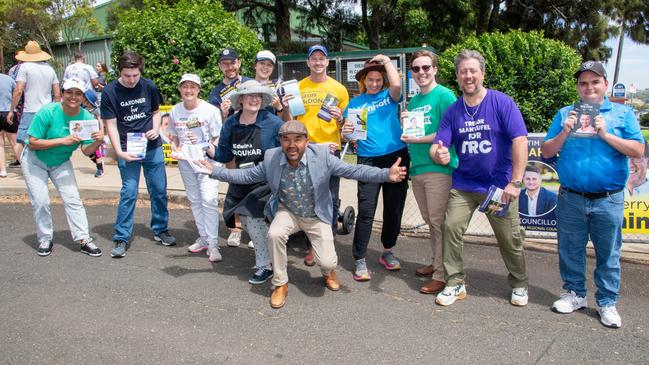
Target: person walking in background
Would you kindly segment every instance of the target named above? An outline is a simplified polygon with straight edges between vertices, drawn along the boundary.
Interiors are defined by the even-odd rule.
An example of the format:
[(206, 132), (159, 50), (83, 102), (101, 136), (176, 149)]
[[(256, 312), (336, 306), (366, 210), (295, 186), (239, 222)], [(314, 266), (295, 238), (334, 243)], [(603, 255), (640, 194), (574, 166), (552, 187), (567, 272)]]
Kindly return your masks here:
[[(221, 113), (217, 108), (200, 98), (201, 79), (195, 74), (184, 74), (178, 84), (178, 88), (182, 101), (174, 106), (170, 114), (170, 122), (168, 128), (172, 150), (176, 153), (182, 153), (184, 145), (199, 145), (202, 150), (209, 150), (214, 153), (214, 145), (217, 141), (221, 127)], [(210, 261), (219, 261), (221, 257), (218, 247), (218, 230), (220, 216), (218, 210), (218, 180), (211, 179), (193, 169), (188, 161), (181, 159), (178, 163), (179, 170), (192, 211), (199, 236), (195, 243), (188, 247), (188, 251), (195, 253), (207, 251)]]
[[(358, 164), (388, 169), (399, 158), (402, 164), (409, 166), (410, 162), (407, 146), (401, 139), (402, 131), (399, 121), (398, 104), (401, 100), (401, 82), (398, 72), (387, 56), (380, 54), (365, 62), (363, 69), (358, 72), (355, 77), (358, 82), (361, 93), (358, 97), (351, 99), (344, 113), (346, 121), (342, 129), (343, 135), (350, 135), (354, 130), (354, 123), (349, 119), (351, 110), (360, 111), (366, 116), (365, 125), (366, 139), (358, 139)], [(358, 281), (369, 281), (371, 276), (366, 264), (367, 248), (370, 240), (379, 193), (382, 191), (383, 199), (383, 218), (381, 236), (383, 251), (378, 262), (390, 271), (399, 270), (401, 266), (391, 249), (397, 244), (408, 186), (407, 176), (402, 182), (396, 183), (357, 182), (358, 213), (355, 226), (352, 253), (355, 260), (355, 269), (352, 277)]]
[(22, 113), (18, 128), (16, 140), (21, 144), (16, 158), (20, 161), (23, 146), (28, 143), (27, 131), (36, 112), (43, 106), (53, 101), (58, 102), (62, 99), (59, 86), (59, 81), (54, 70), (47, 62), (52, 57), (46, 52), (42, 51), (39, 44), (34, 41), (29, 41), (25, 47), (24, 52), (17, 54), (16, 59), (23, 62), (20, 66), (16, 75), (16, 86), (13, 93), (11, 105), (6, 117), (7, 123), (13, 123), (13, 116), (17, 106), (24, 94), (24, 104)]
[(12, 97), (16, 82), (9, 76), (4, 74), (0, 74), (0, 178), (7, 177), (5, 150), (5, 135), (9, 140), (17, 159), (20, 151), (16, 142), (16, 134), (18, 126), (18, 122), (15, 114), (11, 121), (6, 118), (11, 105)]
[[(175, 245), (176, 239), (168, 232), (167, 181), (160, 135), (160, 127), (161, 119), (159, 107), (162, 102), (162, 95), (152, 80), (141, 77), (144, 67), (144, 60), (138, 53), (127, 51), (120, 58), (118, 64), (119, 78), (109, 83), (104, 90), (101, 106), (101, 116), (105, 124), (110, 140), (118, 159), (118, 166), (122, 182), (113, 239), (114, 247), (110, 255), (116, 259), (125, 256), (132, 233), (140, 174), (143, 169), (151, 204), (151, 227), (155, 240), (166, 246)], [(144, 157), (129, 153), (128, 143), (140, 143), (140, 134), (146, 138)]]
[(436, 75), (438, 71), (438, 59), (436, 55), (426, 50), (413, 52), (411, 60), (411, 69), (413, 78), (421, 91), (408, 102), (408, 112), (424, 112), (424, 127), (425, 135), (421, 137), (402, 135), (402, 141), (408, 143), (411, 161), (410, 172), (413, 192), (422, 217), (428, 226), (430, 234), (431, 255), (430, 264), (420, 268), (416, 269), (416, 275), (433, 279), (421, 287), (420, 292), (426, 294), (436, 294), (445, 287), (442, 247), (442, 234), (441, 230), (443, 223), (452, 182), (451, 175), (459, 163), (454, 149), (449, 150), (451, 158), (447, 165), (441, 165), (431, 160), (429, 153), (431, 145), (437, 134), (442, 117), (449, 106), (455, 102), (456, 98), (452, 91), (436, 82)]

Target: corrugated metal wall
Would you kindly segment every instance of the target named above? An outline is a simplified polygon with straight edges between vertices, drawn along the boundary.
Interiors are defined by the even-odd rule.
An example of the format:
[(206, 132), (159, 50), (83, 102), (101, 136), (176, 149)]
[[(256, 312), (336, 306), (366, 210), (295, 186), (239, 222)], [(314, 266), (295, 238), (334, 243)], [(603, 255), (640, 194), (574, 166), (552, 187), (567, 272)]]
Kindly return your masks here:
[[(110, 38), (101, 38), (98, 39), (87, 41), (82, 44), (81, 49), (85, 56), (85, 63), (93, 66), (98, 62), (106, 63), (110, 71), (112, 68), (110, 64), (110, 45), (111, 41)], [(61, 80), (66, 66), (70, 64), (73, 60), (66, 47), (65, 44), (60, 44), (53, 47), (54, 57), (58, 64), (54, 67), (59, 78)], [(71, 45), (72, 53), (76, 48), (76, 44)]]

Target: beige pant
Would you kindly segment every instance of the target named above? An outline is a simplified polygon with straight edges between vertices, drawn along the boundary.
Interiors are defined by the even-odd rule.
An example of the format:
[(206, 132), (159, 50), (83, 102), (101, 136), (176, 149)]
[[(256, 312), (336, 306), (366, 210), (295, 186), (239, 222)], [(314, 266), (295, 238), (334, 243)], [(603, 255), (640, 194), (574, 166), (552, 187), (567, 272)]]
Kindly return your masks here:
[(443, 223), (450, 191), (452, 179), (450, 175), (439, 173), (430, 172), (411, 176), (412, 184), (412, 189), (422, 217), (429, 227), (432, 253), (431, 263), (434, 270), (432, 279), (444, 282), (444, 278), (442, 234), (441, 230)]
[(320, 267), (324, 275), (337, 267), (337, 256), (334, 245), (334, 239), (330, 223), (322, 222), (318, 217), (306, 218), (295, 215), (280, 204), (277, 212), (268, 230), (268, 243), (271, 249), (274, 275), (272, 281), (273, 286), (280, 286), (288, 283), (287, 264), (287, 253), (286, 244), (290, 235), (299, 231), (304, 231), (311, 243), (315, 257), (315, 261)]

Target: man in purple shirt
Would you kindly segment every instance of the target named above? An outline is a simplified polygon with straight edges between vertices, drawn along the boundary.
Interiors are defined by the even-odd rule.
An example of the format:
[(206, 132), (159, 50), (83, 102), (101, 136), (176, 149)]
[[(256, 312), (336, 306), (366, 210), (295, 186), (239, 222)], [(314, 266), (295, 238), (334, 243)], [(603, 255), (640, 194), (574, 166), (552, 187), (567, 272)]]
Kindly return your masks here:
[(527, 161), (527, 130), (519, 109), (510, 97), (498, 91), (485, 88), (483, 84), (485, 75), (485, 60), (479, 52), (472, 50), (462, 50), (455, 60), (457, 81), (463, 93), (462, 97), (449, 107), (444, 115), (430, 153), (432, 160), (445, 166), (450, 160), (449, 148), (454, 148), (459, 158), (459, 164), (452, 176), (452, 183), (443, 230), (443, 257), (446, 286), (437, 296), (435, 303), (446, 306), (466, 297), (465, 274), (463, 267), (463, 236), (474, 212), (487, 196), (487, 192), (492, 185), (503, 190), (501, 201), (510, 205), (505, 216), (486, 215), (496, 236), (502, 257), (509, 272), (508, 279), (512, 292), (510, 303), (517, 306), (525, 306), (528, 301), (527, 289), (528, 280), (523, 249), (524, 234), (519, 224), (517, 199), (520, 193), (524, 171)]

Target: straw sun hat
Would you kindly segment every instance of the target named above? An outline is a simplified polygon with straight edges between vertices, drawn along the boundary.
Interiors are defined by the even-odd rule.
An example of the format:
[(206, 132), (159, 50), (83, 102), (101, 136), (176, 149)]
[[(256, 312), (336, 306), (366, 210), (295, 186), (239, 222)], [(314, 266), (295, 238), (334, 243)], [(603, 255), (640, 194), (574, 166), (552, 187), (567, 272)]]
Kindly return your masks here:
[(28, 62), (32, 62), (47, 61), (52, 57), (46, 52), (42, 51), (40, 46), (37, 42), (33, 41), (29, 41), (24, 49), (24, 53), (18, 53), (15, 58), (20, 61)]

